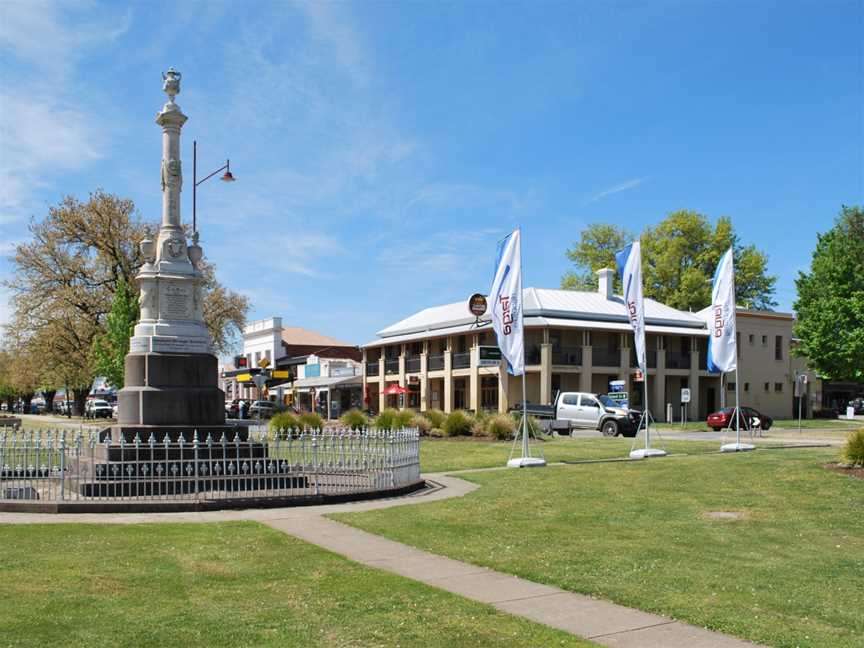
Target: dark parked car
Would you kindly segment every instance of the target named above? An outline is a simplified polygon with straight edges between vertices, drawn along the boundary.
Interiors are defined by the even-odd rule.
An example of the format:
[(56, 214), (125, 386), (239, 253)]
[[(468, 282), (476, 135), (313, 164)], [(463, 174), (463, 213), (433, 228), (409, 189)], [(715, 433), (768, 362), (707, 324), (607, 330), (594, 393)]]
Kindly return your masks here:
[[(742, 430), (750, 430), (755, 420), (758, 419), (761, 429), (768, 430), (773, 423), (773, 419), (769, 416), (765, 415), (750, 407), (740, 407), (740, 422)], [(707, 425), (715, 431), (719, 431), (725, 428), (730, 428), (735, 429), (734, 412), (735, 407), (727, 407), (717, 412), (710, 414), (707, 419)]]
[(864, 414), (864, 398), (859, 397), (849, 401), (849, 406), (853, 407), (854, 413), (855, 415), (859, 415)]

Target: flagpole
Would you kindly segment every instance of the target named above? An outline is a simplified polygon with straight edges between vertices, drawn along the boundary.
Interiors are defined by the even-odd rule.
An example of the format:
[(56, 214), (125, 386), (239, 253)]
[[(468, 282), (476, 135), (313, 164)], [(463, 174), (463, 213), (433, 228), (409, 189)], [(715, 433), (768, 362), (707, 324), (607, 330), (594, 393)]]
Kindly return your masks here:
[(522, 379), (523, 405), (522, 413), (523, 411), (522, 452), (523, 457), (530, 457), (530, 451), (528, 437), (528, 432), (527, 393), (526, 382), (527, 372), (523, 369)]
[(735, 391), (736, 405), (735, 409), (736, 425), (736, 445), (740, 446), (741, 443), (740, 438), (740, 413), (739, 390), (739, 381), (737, 363), (736, 364), (735, 374), (736, 380), (736, 387)]
[(646, 451), (650, 449), (650, 427), (649, 418), (648, 395), (648, 389), (647, 385), (648, 381), (647, 374), (647, 365), (646, 367), (646, 371), (643, 375), (644, 399), (645, 399), (644, 416), (646, 429), (645, 440), (645, 447)]

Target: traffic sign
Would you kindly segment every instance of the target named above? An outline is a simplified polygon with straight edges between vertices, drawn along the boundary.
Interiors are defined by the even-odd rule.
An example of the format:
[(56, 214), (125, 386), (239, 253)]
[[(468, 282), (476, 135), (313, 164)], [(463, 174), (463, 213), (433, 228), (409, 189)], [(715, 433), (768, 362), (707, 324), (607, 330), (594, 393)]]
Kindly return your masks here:
[(689, 388), (681, 388), (681, 404), (688, 403), (691, 401), (691, 393)]

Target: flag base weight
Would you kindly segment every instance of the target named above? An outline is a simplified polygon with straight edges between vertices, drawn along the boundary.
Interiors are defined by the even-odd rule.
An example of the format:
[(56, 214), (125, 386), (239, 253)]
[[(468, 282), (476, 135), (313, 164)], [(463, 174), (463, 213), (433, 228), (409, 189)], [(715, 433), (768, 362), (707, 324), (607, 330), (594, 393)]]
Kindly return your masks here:
[(521, 457), (510, 459), (507, 463), (507, 467), (510, 468), (535, 467), (542, 467), (548, 465), (545, 459), (534, 457)]
[(658, 457), (667, 456), (667, 452), (661, 449), (655, 448), (643, 448), (630, 452), (629, 457), (632, 459), (642, 459), (652, 457)]
[(721, 446), (720, 451), (723, 452), (736, 452), (751, 451), (756, 449), (755, 445), (743, 443), (729, 443)]

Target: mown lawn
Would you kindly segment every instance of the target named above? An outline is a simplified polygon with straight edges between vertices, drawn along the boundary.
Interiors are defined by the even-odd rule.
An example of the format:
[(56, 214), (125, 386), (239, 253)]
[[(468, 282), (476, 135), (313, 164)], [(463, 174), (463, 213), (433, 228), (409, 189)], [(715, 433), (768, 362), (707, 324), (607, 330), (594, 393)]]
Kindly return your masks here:
[(322, 646), (327, 648), (349, 646), (514, 646), (589, 646), (593, 644), (403, 578), (362, 566), (253, 522), (178, 525), (0, 525), (0, 646), (183, 646)]
[[(512, 441), (499, 442), (469, 437), (444, 439), (426, 438), (421, 439), (421, 470), (426, 473), (502, 466), (506, 465), (512, 446)], [(610, 438), (598, 436), (598, 438), (553, 438), (539, 442), (532, 441), (532, 454), (541, 453), (548, 462), (627, 458), (633, 444), (633, 439), (620, 437)], [(663, 440), (652, 437), (652, 447), (664, 447), (668, 453), (719, 453), (720, 441)], [(644, 442), (640, 437), (636, 447), (644, 446)]]
[[(461, 499), (333, 517), (357, 527), (444, 555), (645, 610), (669, 615), (691, 623), (775, 646), (864, 646), (864, 481), (825, 470), (821, 465), (836, 458), (837, 450), (765, 450), (735, 455), (706, 455), (622, 463), (606, 463), (462, 474), (483, 487)], [(738, 512), (742, 519), (715, 519), (711, 512)]]

